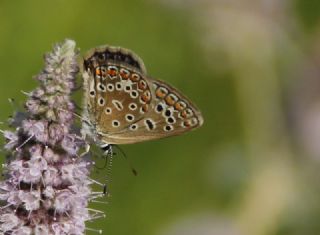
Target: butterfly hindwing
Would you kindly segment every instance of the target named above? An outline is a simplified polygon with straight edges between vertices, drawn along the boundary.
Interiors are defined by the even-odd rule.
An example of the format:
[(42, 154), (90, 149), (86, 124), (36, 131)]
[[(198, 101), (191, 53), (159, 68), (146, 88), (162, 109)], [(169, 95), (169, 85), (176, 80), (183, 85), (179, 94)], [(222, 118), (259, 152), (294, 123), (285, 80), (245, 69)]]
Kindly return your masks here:
[(171, 86), (161, 81), (148, 78), (152, 85), (152, 99), (149, 110), (145, 113), (141, 119), (134, 122), (123, 130), (117, 133), (109, 133), (102, 138), (107, 142), (122, 144), (120, 143), (134, 143), (149, 140), (158, 139), (181, 134), (185, 132), (189, 131), (202, 125), (203, 121), (201, 114), (197, 108), (183, 95)]

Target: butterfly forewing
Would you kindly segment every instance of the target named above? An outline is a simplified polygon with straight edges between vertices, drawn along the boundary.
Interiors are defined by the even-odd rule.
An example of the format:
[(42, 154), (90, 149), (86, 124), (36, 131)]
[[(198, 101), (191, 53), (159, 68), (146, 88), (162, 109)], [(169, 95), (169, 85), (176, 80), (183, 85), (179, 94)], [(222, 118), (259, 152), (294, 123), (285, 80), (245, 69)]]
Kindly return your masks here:
[(202, 117), (199, 111), (191, 102), (191, 101), (171, 86), (161, 81), (152, 79), (146, 75), (146, 71), (142, 60), (132, 52), (120, 48), (108, 47), (96, 49), (88, 54), (84, 60), (84, 82), (85, 90), (84, 115), (88, 120), (91, 125), (87, 132), (94, 139), (104, 143), (117, 144), (126, 144), (161, 138), (180, 134), (202, 125), (203, 121)]

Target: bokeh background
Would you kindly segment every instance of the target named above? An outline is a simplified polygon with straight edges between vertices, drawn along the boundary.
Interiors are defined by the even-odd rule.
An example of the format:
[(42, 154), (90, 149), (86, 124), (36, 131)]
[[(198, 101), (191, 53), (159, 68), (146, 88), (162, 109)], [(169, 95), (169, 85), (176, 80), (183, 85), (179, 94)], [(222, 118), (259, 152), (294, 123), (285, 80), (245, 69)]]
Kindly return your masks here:
[[(320, 1), (316, 0), (95, 0), (40, 0), (20, 1), (0, 0), (0, 120), (5, 120), (15, 110), (21, 108), (26, 98), (21, 91), (31, 91), (37, 83), (31, 78), (41, 70), (43, 64), (42, 55), (51, 49), (53, 44), (67, 38), (74, 39), (82, 53), (95, 46), (107, 44), (130, 48), (143, 58), (151, 76), (164, 80), (177, 87), (195, 102), (203, 112), (205, 123), (201, 129), (178, 137), (132, 145), (121, 146), (138, 172), (138, 176), (133, 176), (126, 160), (120, 156), (115, 158), (110, 188), (112, 197), (107, 200), (109, 204), (92, 204), (91, 207), (103, 210), (107, 213), (107, 218), (88, 223), (88, 228), (103, 229), (103, 234), (114, 235), (128, 234), (133, 235), (313, 235), (320, 234), (320, 14)], [(104, 179), (105, 171), (95, 172), (93, 178)], [(7, 98), (15, 98), (17, 104), (13, 109)], [(81, 105), (81, 89), (75, 96), (77, 103)], [(5, 159), (2, 152), (1, 163)], [(104, 160), (98, 159), (100, 165)]]

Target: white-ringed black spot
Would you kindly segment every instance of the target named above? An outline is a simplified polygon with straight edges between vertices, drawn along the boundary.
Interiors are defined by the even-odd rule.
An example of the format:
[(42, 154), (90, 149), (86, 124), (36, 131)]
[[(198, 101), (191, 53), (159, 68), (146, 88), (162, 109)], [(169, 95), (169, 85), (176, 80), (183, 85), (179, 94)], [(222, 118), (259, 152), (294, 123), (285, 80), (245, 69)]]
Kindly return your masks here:
[(138, 125), (137, 124), (133, 124), (131, 125), (130, 125), (129, 129), (133, 131), (138, 129)]
[(107, 86), (107, 90), (111, 92), (114, 91), (114, 85), (112, 84), (108, 84)]
[(155, 127), (155, 123), (150, 119), (146, 119), (145, 122), (145, 124), (148, 130), (153, 130)]
[(104, 106), (105, 104), (105, 99), (101, 97), (100, 97), (98, 101), (98, 103), (100, 106)]
[(120, 122), (117, 120), (113, 120), (112, 122), (112, 126), (115, 127), (119, 127), (120, 126)]
[(160, 103), (156, 106), (155, 110), (156, 108), (156, 112), (160, 113), (160, 112), (164, 111), (162, 110), (164, 109), (162, 104)]
[(164, 114), (166, 117), (170, 117), (172, 113), (171, 112), (168, 108), (164, 113)]
[(106, 92), (106, 86), (101, 83), (98, 83), (97, 86), (97, 88), (99, 91)]
[(132, 92), (131, 90), (130, 97), (135, 98), (137, 98), (139, 94), (138, 93), (137, 91), (133, 90)]
[(131, 90), (131, 86), (130, 85), (126, 85), (124, 89), (126, 92), (130, 92)]
[(165, 126), (164, 127), (164, 131), (172, 131), (173, 130), (173, 126), (171, 125), (167, 125)]
[(131, 114), (127, 114), (125, 117), (128, 122), (130, 122), (134, 120), (134, 116)]
[(89, 93), (89, 94), (91, 97), (95, 97), (96, 93), (95, 90), (91, 90)]
[(109, 115), (110, 114), (112, 113), (112, 109), (109, 107), (108, 106), (105, 110), (105, 113)]
[(115, 86), (116, 86), (116, 90), (120, 91), (121, 89), (122, 91), (122, 84), (119, 82), (117, 82)]
[(132, 111), (137, 109), (137, 104), (135, 103), (130, 103), (128, 106), (131, 111), (132, 109)]
[(168, 117), (167, 119), (167, 123), (168, 123), (172, 124), (176, 122), (175, 118), (173, 117)]

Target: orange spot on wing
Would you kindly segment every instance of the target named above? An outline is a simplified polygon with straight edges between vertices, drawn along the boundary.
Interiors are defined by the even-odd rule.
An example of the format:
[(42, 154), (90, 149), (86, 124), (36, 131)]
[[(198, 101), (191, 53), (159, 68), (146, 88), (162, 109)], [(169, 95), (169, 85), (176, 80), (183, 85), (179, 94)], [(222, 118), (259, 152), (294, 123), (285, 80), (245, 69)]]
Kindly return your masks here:
[(141, 90), (145, 90), (147, 87), (147, 85), (145, 81), (144, 80), (140, 80), (138, 84), (138, 88)]
[(165, 101), (167, 105), (172, 106), (174, 105), (176, 101), (169, 95), (168, 94), (165, 98)]
[(184, 126), (187, 127), (191, 127), (191, 121), (189, 120), (185, 120), (183, 123)]
[(187, 118), (187, 114), (185, 110), (184, 110), (180, 112), (181, 117), (183, 118)]
[(131, 81), (135, 82), (139, 81), (140, 77), (138, 74), (133, 73), (130, 78)]
[(100, 77), (101, 74), (101, 70), (98, 66), (98, 68), (96, 68), (95, 72), (97, 76), (98, 74)]
[(159, 87), (156, 91), (156, 96), (159, 98), (164, 98), (166, 95), (168, 93), (160, 88)]
[(186, 106), (182, 104), (184, 103), (182, 103), (178, 101), (178, 102), (175, 103), (175, 109), (179, 111), (182, 111), (185, 107)]
[(123, 70), (121, 72), (120, 70), (120, 75), (122, 78), (123, 79), (127, 80), (129, 77), (130, 73)]
[(117, 71), (114, 69), (108, 69), (108, 75), (112, 76), (116, 76), (117, 75)]
[(150, 101), (151, 98), (149, 93), (145, 92), (145, 93), (141, 95), (141, 99), (143, 102), (147, 102)]

